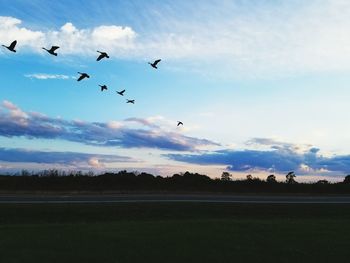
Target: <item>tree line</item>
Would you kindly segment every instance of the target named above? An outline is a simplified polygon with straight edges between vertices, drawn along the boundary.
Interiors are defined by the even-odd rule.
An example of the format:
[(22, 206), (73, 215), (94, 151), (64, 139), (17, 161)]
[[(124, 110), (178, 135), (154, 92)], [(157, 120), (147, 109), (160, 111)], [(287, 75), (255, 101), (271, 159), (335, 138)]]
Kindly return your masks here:
[(227, 172), (223, 172), (220, 178), (212, 179), (206, 175), (187, 172), (173, 175), (169, 177), (156, 176), (149, 173), (141, 172), (129, 172), (125, 170), (113, 173), (109, 172), (98, 175), (93, 174), (92, 172), (84, 173), (80, 171), (74, 171), (68, 172), (53, 169), (32, 173), (25, 170), (17, 174), (0, 176), (0, 191), (107, 191), (111, 191), (130, 192), (134, 191), (165, 192), (205, 192), (228, 193), (321, 193), (328, 194), (339, 193), (350, 194), (350, 175), (347, 175), (342, 182), (335, 183), (331, 183), (326, 180), (322, 180), (312, 183), (298, 183), (294, 172), (287, 173), (285, 181), (277, 181), (276, 176), (272, 174), (267, 176), (266, 180), (247, 174), (246, 179), (232, 180), (232, 175)]

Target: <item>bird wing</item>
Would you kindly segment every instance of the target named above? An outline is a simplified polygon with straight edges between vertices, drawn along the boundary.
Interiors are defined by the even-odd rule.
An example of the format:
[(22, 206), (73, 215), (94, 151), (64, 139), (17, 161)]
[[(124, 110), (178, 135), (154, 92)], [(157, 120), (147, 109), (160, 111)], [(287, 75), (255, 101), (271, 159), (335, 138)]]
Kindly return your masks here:
[(156, 60), (154, 62), (155, 67), (161, 60), (162, 59), (160, 59)]
[(12, 42), (9, 47), (10, 49), (14, 49), (17, 43), (17, 40), (16, 40)]
[(100, 53), (102, 54), (98, 56), (100, 57), (97, 58), (97, 61), (100, 61), (103, 57), (104, 59), (104, 54)]
[(122, 95), (125, 91), (125, 89), (120, 92)]
[(80, 81), (86, 77), (83, 75), (81, 75), (78, 79), (77, 81)]
[(51, 49), (51, 51), (54, 51), (60, 48), (59, 46), (52, 46)]

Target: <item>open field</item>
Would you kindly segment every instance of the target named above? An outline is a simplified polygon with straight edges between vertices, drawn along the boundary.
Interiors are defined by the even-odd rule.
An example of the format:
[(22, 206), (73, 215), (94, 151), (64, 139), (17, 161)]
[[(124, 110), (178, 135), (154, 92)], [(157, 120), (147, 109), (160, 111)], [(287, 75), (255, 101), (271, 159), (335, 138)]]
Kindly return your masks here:
[(343, 204), (318, 204), (260, 205), (187, 203), (134, 203), (130, 204), (60, 204), (56, 205), (5, 204), (0, 205), (0, 262), (113, 262), (347, 262), (350, 255), (348, 248), (350, 240), (350, 206)]

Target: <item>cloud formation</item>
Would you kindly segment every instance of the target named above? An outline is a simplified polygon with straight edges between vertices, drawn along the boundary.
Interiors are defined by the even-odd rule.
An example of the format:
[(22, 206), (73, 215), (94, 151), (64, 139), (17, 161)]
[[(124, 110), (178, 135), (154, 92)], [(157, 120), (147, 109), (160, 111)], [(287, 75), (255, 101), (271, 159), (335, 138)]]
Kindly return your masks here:
[(225, 149), (212, 152), (208, 152), (201, 154), (170, 154), (164, 155), (173, 160), (189, 163), (205, 165), (226, 165), (228, 170), (243, 172), (241, 171), (263, 170), (272, 172), (274, 171), (284, 173), (290, 171), (295, 171), (304, 174), (312, 174), (332, 172), (349, 173), (350, 169), (350, 155), (345, 155), (326, 157), (320, 154), (318, 148), (306, 145), (298, 145), (280, 142), (270, 139), (259, 138), (249, 141), (249, 145), (253, 141), (257, 144), (261, 143), (269, 148), (265, 150), (254, 150), (250, 149), (240, 150)]
[(73, 152), (59, 152), (41, 151), (22, 149), (10, 149), (0, 147), (0, 161), (14, 163), (28, 163), (49, 164), (53, 164), (78, 167), (76, 166), (84, 166), (96, 168), (100, 168), (104, 167), (104, 164), (120, 162), (129, 162), (136, 161), (129, 157), (115, 155), (93, 154)]
[[(248, 76), (259, 77), (320, 72), (342, 72), (350, 69), (350, 38), (348, 31), (350, 24), (350, 2), (342, 0), (278, 1), (269, 3), (265, 1), (251, 3), (247, 1), (223, 1), (216, 0), (204, 2), (200, 1), (175, 3), (170, 1), (164, 1), (146, 5), (134, 3), (133, 7), (141, 14), (134, 19), (143, 19), (138, 34), (133, 27), (114, 25), (99, 25), (89, 28), (79, 28), (68, 21), (59, 28), (47, 30), (35, 30), (23, 26), (22, 21), (14, 17), (0, 17), (0, 42), (9, 43), (14, 39), (19, 39), (19, 50), (26, 47), (37, 52), (43, 52), (40, 47), (55, 44), (61, 45), (60, 54), (89, 55), (95, 53), (97, 48), (107, 50), (115, 57), (138, 58), (161, 57), (169, 61), (177, 61), (187, 70), (213, 72), (213, 64), (220, 63), (219, 72), (228, 76)], [(211, 18), (205, 20), (200, 17), (207, 17)], [(200, 16), (192, 16), (196, 12)], [(170, 66), (176, 68), (176, 63)]]
[(18, 39), (18, 50), (22, 50), (24, 48), (28, 48), (35, 52), (43, 52), (42, 47), (54, 45), (60, 46), (59, 53), (65, 55), (70, 54), (83, 55), (95, 53), (98, 49), (107, 50), (116, 55), (122, 55), (127, 50), (133, 48), (133, 44), (136, 34), (132, 28), (113, 25), (103, 25), (92, 28), (79, 29), (69, 22), (65, 23), (62, 27), (57, 30), (42, 31), (32, 30), (22, 26), (22, 21), (13, 17), (0, 16), (0, 41), (3, 43), (11, 43), (14, 39)]
[(133, 119), (145, 125), (143, 128), (133, 129), (114, 121), (105, 123), (101, 122), (87, 122), (76, 120), (66, 120), (59, 118), (52, 118), (37, 112), (26, 112), (21, 109), (9, 101), (4, 101), (0, 109), (0, 136), (11, 137), (23, 137), (31, 139), (59, 139), (91, 145), (100, 146), (130, 148), (154, 148), (164, 150), (187, 151), (195, 151), (202, 147), (217, 145), (216, 143), (208, 140), (185, 136), (175, 132), (163, 130), (154, 125), (149, 126), (147, 120)]

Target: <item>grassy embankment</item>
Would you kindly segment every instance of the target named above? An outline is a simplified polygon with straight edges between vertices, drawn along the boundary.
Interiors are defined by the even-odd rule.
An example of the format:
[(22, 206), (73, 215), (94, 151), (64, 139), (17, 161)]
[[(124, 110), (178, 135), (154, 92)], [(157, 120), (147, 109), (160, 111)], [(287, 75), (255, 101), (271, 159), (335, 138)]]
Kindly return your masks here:
[(25, 263), (30, 262), (105, 262), (249, 262), (348, 262), (350, 255), (348, 247), (350, 240), (350, 205), (259, 205), (175, 203), (149, 204), (71, 205), (0, 205), (0, 262), (8, 263), (17, 262)]

